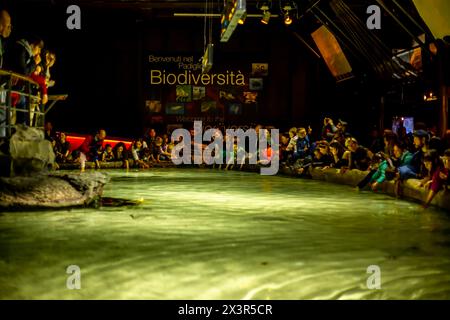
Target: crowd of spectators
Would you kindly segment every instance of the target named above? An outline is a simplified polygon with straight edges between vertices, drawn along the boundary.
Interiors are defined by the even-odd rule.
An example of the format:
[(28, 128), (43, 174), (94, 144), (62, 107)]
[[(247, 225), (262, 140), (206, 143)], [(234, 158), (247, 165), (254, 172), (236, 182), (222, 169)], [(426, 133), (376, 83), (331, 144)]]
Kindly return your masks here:
[[(402, 127), (396, 132), (388, 129), (379, 134), (375, 131), (371, 135), (370, 147), (363, 147), (347, 129), (348, 124), (340, 119), (335, 126), (333, 119), (325, 118), (319, 138), (314, 139), (312, 127), (291, 128), (288, 132), (280, 134), (280, 143), (279, 156), (281, 167), (287, 167), (300, 176), (309, 177), (312, 169), (323, 170), (334, 169), (337, 173), (344, 174), (350, 170), (358, 170), (366, 173), (366, 177), (355, 187), (360, 190), (369, 187), (376, 192), (385, 181), (394, 180), (396, 193), (401, 196), (401, 183), (409, 179), (417, 179), (421, 181), (420, 186), (430, 191), (425, 205), (428, 206), (437, 192), (447, 186), (449, 180), (450, 158), (450, 139), (442, 140), (433, 132), (418, 122), (416, 131), (408, 133)], [(170, 132), (159, 134), (152, 127), (140, 138), (133, 141), (130, 148), (126, 148), (125, 143), (119, 143), (114, 146), (105, 143), (106, 132), (102, 129), (92, 136), (87, 137), (79, 148), (72, 150), (63, 132), (53, 136), (51, 123), (46, 123), (46, 136), (54, 145), (57, 162), (60, 164), (70, 162), (79, 163), (82, 171), (84, 171), (86, 161), (94, 162), (96, 168), (102, 168), (102, 163), (117, 162), (124, 168), (148, 169), (157, 163), (171, 160), (173, 148), (183, 140), (172, 141)], [(213, 155), (217, 157), (223, 156), (223, 164), (217, 167), (226, 170), (239, 169), (251, 158), (260, 153), (258, 149), (256, 154), (252, 154), (247, 143), (244, 152), (246, 158), (238, 159), (240, 145), (236, 139), (227, 164), (227, 151), (225, 147), (222, 155)], [(270, 145), (262, 152), (267, 160), (273, 155)], [(255, 130), (258, 134), (260, 130), (274, 128), (257, 125)], [(194, 145), (194, 138), (190, 141)], [(226, 145), (226, 136), (223, 141)], [(271, 130), (266, 130), (268, 135)]]
[(367, 173), (366, 177), (357, 185), (358, 191), (368, 186), (376, 192), (383, 182), (391, 180), (395, 181), (395, 191), (397, 195), (401, 195), (401, 183), (409, 179), (420, 179), (420, 186), (429, 190), (428, 196), (424, 205), (428, 206), (438, 191), (447, 186), (449, 181), (450, 159), (450, 131), (444, 140), (438, 137), (434, 131), (427, 129), (425, 125), (417, 123), (415, 132), (408, 133), (404, 127), (398, 128), (398, 132), (388, 129), (381, 134), (375, 129), (371, 136), (372, 140), (368, 148), (361, 145), (355, 137), (347, 131), (348, 124), (340, 119), (335, 126), (332, 119), (325, 117), (320, 139), (312, 141), (311, 128), (292, 128), (281, 137), (281, 157), (283, 164), (296, 171), (299, 175), (308, 176), (312, 167), (323, 171), (332, 168), (343, 174), (349, 170), (359, 170)]
[[(280, 134), (279, 145), (279, 154), (280, 168), (287, 168), (301, 177), (310, 177), (313, 170), (335, 170), (337, 174), (344, 174), (354, 169), (366, 174), (356, 187), (359, 191), (367, 187), (376, 192), (385, 181), (393, 181), (397, 195), (401, 196), (401, 185), (408, 179), (420, 180), (420, 186), (428, 191), (428, 196), (424, 205), (428, 206), (439, 191), (446, 188), (449, 182), (450, 158), (450, 132), (442, 140), (431, 130), (418, 123), (415, 132), (406, 133), (401, 127), (398, 134), (391, 130), (384, 130), (382, 134), (372, 133), (368, 148), (362, 145), (347, 129), (347, 122), (339, 120), (335, 126), (332, 119), (325, 118), (319, 137), (315, 138), (311, 127), (292, 128), (288, 131)], [(147, 169), (158, 163), (172, 162), (172, 151), (177, 144), (184, 143), (182, 138), (175, 142), (171, 137), (171, 132), (157, 133), (155, 129), (148, 129), (144, 135), (131, 143), (117, 142), (113, 145), (106, 140), (107, 132), (103, 129), (98, 130), (94, 135), (86, 137), (80, 146), (72, 147), (63, 131), (55, 134), (51, 122), (46, 122), (45, 127), (45, 136), (53, 145), (58, 167), (68, 163), (70, 168), (78, 164), (83, 172), (86, 168), (86, 162), (91, 162), (96, 169), (104, 168)], [(258, 150), (258, 146), (251, 148), (247, 141), (244, 151), (237, 138), (232, 143), (233, 147), (231, 151), (226, 149), (227, 139), (223, 134), (224, 147), (222, 154), (212, 154), (215, 158), (222, 157), (222, 165), (211, 165), (211, 167), (227, 170), (240, 169), (254, 157), (259, 159), (258, 164), (267, 164), (259, 158), (262, 153), (264, 159), (271, 159), (274, 154), (269, 143), (263, 150)], [(267, 142), (270, 142), (270, 128), (259, 125), (254, 128), (257, 134), (263, 129), (266, 134)], [(191, 129), (191, 152), (195, 149), (194, 131)], [(204, 142), (200, 147), (204, 150), (208, 143)], [(194, 164), (195, 154), (191, 153), (191, 159)], [(244, 158), (238, 159), (238, 154), (244, 154)], [(105, 165), (114, 162), (113, 166)]]
[(151, 167), (153, 163), (165, 161), (170, 161), (174, 142), (169, 140), (169, 135), (165, 134), (158, 137), (154, 129), (150, 129), (144, 137), (135, 140), (131, 143), (131, 147), (127, 148), (125, 142), (119, 142), (113, 145), (105, 142), (106, 131), (100, 128), (95, 135), (87, 136), (80, 145), (74, 148), (67, 139), (66, 133), (62, 132), (54, 133), (52, 122), (46, 122), (45, 127), (45, 138), (51, 142), (53, 146), (56, 159), (57, 168), (65, 164), (79, 164), (82, 172), (86, 170), (86, 162), (92, 162), (96, 169), (100, 169), (107, 163), (121, 163), (121, 167), (128, 169), (133, 168), (147, 169)]

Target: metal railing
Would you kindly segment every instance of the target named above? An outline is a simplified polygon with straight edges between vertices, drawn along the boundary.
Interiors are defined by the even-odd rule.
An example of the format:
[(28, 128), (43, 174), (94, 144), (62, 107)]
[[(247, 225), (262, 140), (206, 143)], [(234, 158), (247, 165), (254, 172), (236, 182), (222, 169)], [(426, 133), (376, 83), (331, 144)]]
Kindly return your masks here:
[[(57, 101), (67, 100), (68, 95), (57, 95), (49, 96), (50, 105), (45, 110), (41, 102), (40, 92), (38, 84), (30, 78), (13, 72), (0, 69), (0, 138), (4, 137), (8, 139), (10, 138), (17, 123), (17, 113), (25, 114), (25, 117), (20, 117), (20, 123), (34, 128), (44, 129), (45, 117), (48, 111), (50, 111)], [(20, 108), (13, 105), (13, 97), (15, 97), (20, 101), (26, 103), (20, 103)]]

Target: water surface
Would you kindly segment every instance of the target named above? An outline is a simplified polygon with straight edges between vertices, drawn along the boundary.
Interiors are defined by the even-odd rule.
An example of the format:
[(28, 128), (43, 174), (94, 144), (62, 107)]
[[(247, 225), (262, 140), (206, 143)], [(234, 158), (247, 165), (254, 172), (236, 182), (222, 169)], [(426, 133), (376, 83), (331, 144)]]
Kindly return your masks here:
[[(144, 172), (107, 171), (113, 179), (105, 190), (105, 196), (142, 201), (139, 206), (38, 212), (4, 213), (0, 215), (0, 298), (5, 299), (432, 299), (450, 299), (450, 220), (447, 213), (431, 209), (424, 211), (416, 204), (369, 192), (357, 193), (350, 187), (285, 177), (267, 177), (249, 173), (186, 169), (153, 169)], [(68, 290), (66, 269), (71, 264), (81, 268), (81, 290)], [(367, 267), (375, 264), (381, 269), (381, 290), (367, 289)]]

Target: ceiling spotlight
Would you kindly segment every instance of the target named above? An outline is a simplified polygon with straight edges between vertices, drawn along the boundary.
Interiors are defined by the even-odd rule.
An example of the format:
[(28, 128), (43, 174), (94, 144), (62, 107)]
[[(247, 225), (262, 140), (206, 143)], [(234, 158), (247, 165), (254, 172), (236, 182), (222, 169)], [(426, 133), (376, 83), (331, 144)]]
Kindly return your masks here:
[(290, 17), (288, 13), (287, 15), (286, 13), (284, 21), (285, 25), (289, 25), (293, 23), (291, 22), (293, 21)]
[(271, 14), (270, 10), (272, 5), (271, 1), (265, 1), (261, 4), (263, 5), (258, 5), (258, 9), (262, 11), (263, 12), (262, 14), (261, 23), (262, 23), (267, 25), (269, 23), (271, 16)]
[(261, 23), (266, 24), (266, 26), (269, 22), (271, 17), (271, 13), (268, 11), (264, 11), (263, 14), (261, 21)]
[(283, 13), (284, 17), (284, 21), (285, 25), (291, 25), (293, 21), (292, 16), (294, 15), (290, 14), (293, 12), (295, 17), (296, 16), (298, 15), (297, 6), (294, 1), (288, 1), (290, 2), (286, 2), (283, 6), (280, 5), (282, 13)]

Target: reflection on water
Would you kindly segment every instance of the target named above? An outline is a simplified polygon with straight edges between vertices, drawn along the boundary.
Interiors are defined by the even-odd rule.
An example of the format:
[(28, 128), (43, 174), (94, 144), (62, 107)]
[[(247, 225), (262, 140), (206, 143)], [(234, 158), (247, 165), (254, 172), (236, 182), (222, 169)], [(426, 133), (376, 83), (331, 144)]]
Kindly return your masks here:
[[(450, 299), (450, 221), (446, 213), (431, 210), (423, 211), (418, 204), (396, 200), (388, 196), (369, 193), (357, 193), (348, 187), (291, 178), (262, 176), (248, 173), (199, 170), (156, 169), (144, 172), (111, 171), (112, 181), (105, 190), (105, 196), (136, 201), (141, 205), (104, 207), (100, 209), (77, 209), (51, 212), (5, 213), (0, 217), (0, 298), (27, 299), (362, 299)], [(77, 264), (81, 269), (81, 290), (67, 290), (66, 285), (66, 267)], [(381, 267), (381, 290), (369, 290), (365, 284), (369, 275), (365, 272), (370, 264)]]

